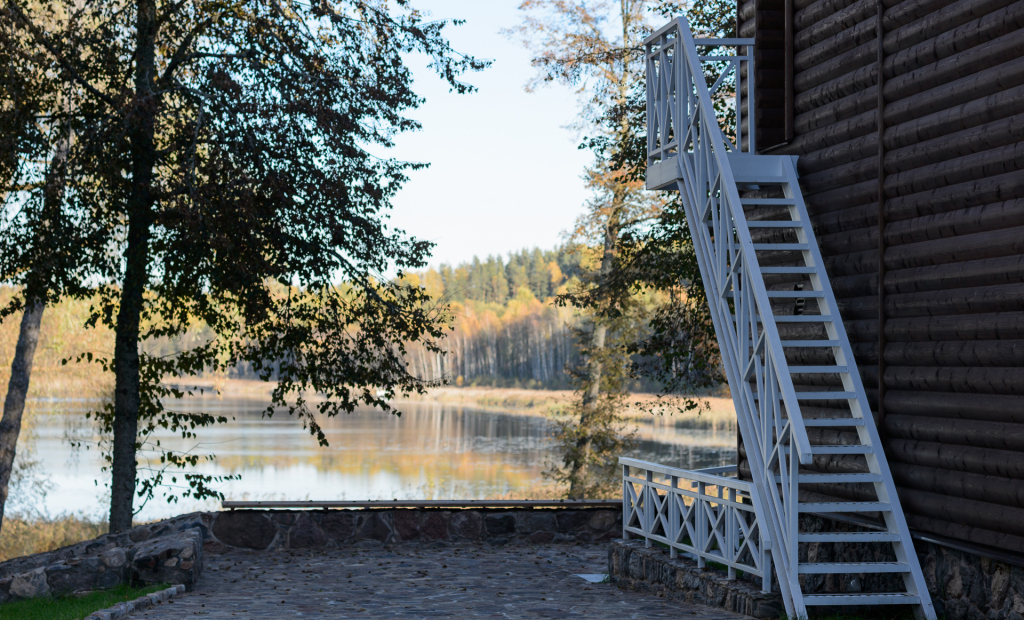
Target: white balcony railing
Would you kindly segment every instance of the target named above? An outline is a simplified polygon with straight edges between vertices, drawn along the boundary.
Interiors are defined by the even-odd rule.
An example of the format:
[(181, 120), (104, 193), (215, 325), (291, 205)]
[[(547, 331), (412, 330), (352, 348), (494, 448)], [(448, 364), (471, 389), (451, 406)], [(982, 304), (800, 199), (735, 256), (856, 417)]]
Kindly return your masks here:
[(770, 536), (762, 530), (755, 506), (751, 501), (752, 484), (724, 475), (737, 471), (735, 466), (698, 470), (685, 470), (629, 458), (619, 458), (623, 473), (623, 539), (629, 539), (633, 535), (644, 539), (648, 548), (654, 541), (669, 547), (671, 557), (677, 557), (680, 552), (691, 556), (701, 568), (711, 561), (727, 567), (729, 578), (736, 578), (738, 571), (761, 578), (763, 591), (770, 592), (771, 580)]

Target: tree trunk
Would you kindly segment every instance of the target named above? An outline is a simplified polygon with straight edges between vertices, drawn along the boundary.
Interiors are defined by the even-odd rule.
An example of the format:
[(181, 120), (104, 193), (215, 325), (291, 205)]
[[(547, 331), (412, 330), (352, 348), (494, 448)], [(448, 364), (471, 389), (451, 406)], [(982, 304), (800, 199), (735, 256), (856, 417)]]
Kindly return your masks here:
[[(584, 499), (591, 446), (591, 437), (589, 428), (595, 415), (595, 409), (600, 405), (601, 387), (604, 369), (602, 360), (607, 338), (607, 326), (598, 311), (590, 337), (586, 383), (583, 391), (581, 413), (579, 425), (581, 433), (577, 441), (575, 458), (571, 468), (569, 497), (573, 499)], [(620, 188), (616, 188), (613, 197), (612, 210), (604, 230), (604, 246), (598, 282), (601, 287), (607, 282), (615, 266), (614, 262), (621, 225), (620, 216), (625, 198)]]
[(25, 404), (26, 396), (29, 386), (34, 354), (38, 343), (41, 321), (45, 306), (43, 302), (37, 301), (26, 305), (20, 326), (19, 336), (11, 369), (11, 374), (4, 404), (3, 416), (0, 420), (0, 529), (2, 529), (5, 505), (8, 497), (9, 483), (12, 472)]
[(149, 244), (154, 202), (152, 194), (153, 172), (156, 161), (154, 138), (155, 115), (158, 104), (153, 88), (155, 73), (155, 40), (157, 25), (155, 0), (139, 0), (137, 7), (137, 40), (134, 108), (130, 117), (131, 126), (129, 132), (132, 163), (132, 185), (128, 208), (129, 219), (125, 273), (116, 325), (114, 359), (115, 385), (110, 522), (110, 532), (115, 533), (131, 528), (137, 471), (136, 444), (139, 411), (141, 406), (139, 336), (144, 293), (148, 278)]

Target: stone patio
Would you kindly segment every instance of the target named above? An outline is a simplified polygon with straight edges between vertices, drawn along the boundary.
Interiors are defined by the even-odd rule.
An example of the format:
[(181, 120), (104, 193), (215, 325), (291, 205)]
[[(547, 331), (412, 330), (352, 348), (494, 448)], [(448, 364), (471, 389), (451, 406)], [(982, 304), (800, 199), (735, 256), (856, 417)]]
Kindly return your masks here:
[(638, 618), (649, 619), (690, 617), (703, 620), (741, 620), (747, 616), (703, 606), (672, 601), (648, 594), (621, 590), (608, 583), (591, 583), (576, 575), (608, 573), (608, 549), (606, 545), (539, 545), (496, 547), (478, 544), (407, 544), (389, 545), (368, 541), (346, 549), (304, 551), (285, 550), (261, 552), (235, 550), (206, 556), (204, 576), (196, 590), (157, 607), (131, 616), (153, 620), (213, 619), (352, 618), (587, 618), (596, 620)]

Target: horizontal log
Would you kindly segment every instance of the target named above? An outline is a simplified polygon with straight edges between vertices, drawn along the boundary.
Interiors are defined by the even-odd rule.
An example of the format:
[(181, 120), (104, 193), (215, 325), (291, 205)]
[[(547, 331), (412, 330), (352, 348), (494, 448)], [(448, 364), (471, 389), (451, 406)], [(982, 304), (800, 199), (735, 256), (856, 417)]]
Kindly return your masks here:
[(969, 523), (973, 526), (1017, 536), (1024, 536), (1024, 509), (992, 503), (953, 497), (910, 489), (900, 489), (899, 497), (905, 511), (952, 523)]
[[(1002, 9), (889, 56), (884, 63), (886, 100), (891, 102), (906, 98), (942, 84), (936, 75), (947, 74), (946, 81), (967, 75), (1019, 55), (1007, 50), (1019, 47), (1015, 42), (1019, 39), (1018, 30), (1024, 20), (1024, 7), (1018, 2)], [(874, 61), (877, 45), (870, 41), (855, 49), (799, 75), (796, 79), (794, 105), (798, 116), (815, 108), (850, 97), (865, 98), (868, 90), (877, 84), (877, 65)], [(800, 75), (822, 72), (829, 70), (834, 77), (813, 87), (801, 82)]]
[[(1024, 282), (1024, 255), (1017, 255), (950, 264), (890, 271), (886, 275), (886, 292), (891, 293), (905, 293), (931, 291), (979, 286), (989, 286)], [(838, 277), (830, 281), (836, 298), (846, 298), (866, 296), (877, 292), (877, 273), (867, 273), (850, 276)]]
[[(1024, 370), (1020, 367), (957, 367), (935, 366), (888, 366), (885, 372), (885, 382), (888, 389), (893, 390), (945, 392), (963, 394), (988, 394), (1024, 396)], [(878, 365), (862, 364), (860, 370), (865, 387), (877, 388)], [(826, 381), (821, 385), (830, 385)]]
[(887, 199), (885, 206), (886, 214), (890, 222), (900, 221), (931, 214), (944, 213), (960, 208), (964, 208), (1024, 197), (1024, 174), (1020, 170), (1009, 173), (960, 183), (941, 188), (895, 197)]
[[(930, 292), (887, 295), (886, 300), (886, 313), (889, 318), (911, 318), (942, 315), (1024, 311), (1024, 284), (966, 288)], [(865, 319), (878, 316), (878, 300), (877, 296), (836, 300), (843, 317), (848, 320)]]
[[(884, 89), (886, 101), (886, 126), (893, 126), (979, 98), (1000, 92), (1024, 83), (1023, 70), (1013, 62), (1002, 62), (1007, 58), (1021, 57), (1021, 33), (1016, 31), (998, 39), (955, 53), (936, 62), (919, 64), (912, 72), (887, 79)], [(794, 130), (800, 134), (874, 110), (877, 106), (876, 67), (870, 66), (855, 71), (836, 81), (795, 96)]]
[[(901, 178), (898, 173), (912, 171), (920, 177), (942, 174), (943, 167), (936, 164), (946, 161), (963, 162), (983, 152), (996, 153), (1024, 140), (1024, 113), (1009, 117), (904, 147), (887, 150), (884, 160), (886, 174), (895, 179)], [(808, 193), (825, 191), (838, 185), (849, 185), (856, 182), (877, 179), (878, 162), (877, 149), (873, 157), (869, 155), (862, 159), (815, 172), (801, 173), (801, 186), (807, 188)], [(941, 186), (949, 183), (932, 180), (932, 186)], [(893, 181), (894, 192), (899, 182)], [(909, 182), (904, 178), (904, 186)], [(887, 192), (889, 187), (887, 176)]]
[[(798, 14), (794, 16), (794, 24), (796, 31), (793, 42), (796, 58), (800, 58), (803, 51), (844, 31), (877, 14), (876, 2), (872, 0), (858, 0), (840, 10), (816, 20), (802, 28), (798, 24), (803, 16)], [(846, 50), (837, 50), (833, 53), (839, 53)]]
[(884, 421), (885, 437), (892, 439), (906, 439), (950, 445), (962, 445), (988, 449), (1024, 452), (1024, 425), (994, 422), (898, 415), (893, 412), (887, 412)]
[(892, 222), (886, 226), (886, 242), (888, 246), (904, 245), (1013, 227), (1024, 224), (1024, 199), (1019, 198), (978, 206)]
[(925, 533), (930, 533), (956, 540), (961, 540), (980, 545), (1011, 552), (1024, 554), (1024, 538), (971, 526), (963, 523), (952, 523), (938, 520), (922, 515), (909, 514), (905, 514), (909, 528)]
[(739, 2), (737, 12), (738, 19), (740, 23), (745, 22), (754, 18), (757, 3), (753, 0), (749, 0), (745, 2)]
[[(895, 462), (890, 462), (890, 468), (894, 481), (898, 488), (929, 492), (950, 497), (957, 497), (1015, 507), (1024, 506), (1024, 481), (1010, 478), (950, 470)], [(854, 501), (873, 498), (874, 489), (869, 485), (817, 485), (811, 489), (824, 494), (847, 498)], [(835, 473), (826, 471), (821, 473)]]
[[(892, 222), (886, 226), (886, 244), (890, 246), (909, 244), (1018, 226), (1024, 219), (1024, 198), (1009, 200)], [(821, 247), (835, 247), (838, 253), (868, 250), (877, 248), (877, 205), (875, 212), (865, 208), (858, 219), (855, 212), (844, 212), (838, 217), (824, 215), (811, 219)], [(766, 219), (779, 219), (785, 217), (777, 211), (771, 212), (762, 210), (748, 214), (748, 221), (754, 216)]]
[[(1020, 170), (983, 178), (979, 178), (929, 190), (887, 198), (885, 206), (887, 219), (893, 222), (975, 206), (1024, 197), (1024, 175)], [(841, 196), (825, 193), (806, 197), (805, 202), (812, 217), (818, 222), (822, 216), (847, 210), (846, 217), (856, 217), (863, 210), (870, 209), (869, 204), (877, 198), (877, 192), (870, 189), (862, 188), (854, 199), (846, 200)], [(868, 182), (862, 185), (876, 187), (878, 183)], [(863, 200), (863, 194), (870, 194), (870, 200)]]
[(873, 6), (866, 6), (860, 15), (850, 15), (848, 28), (831, 35), (811, 46), (799, 49), (794, 58), (794, 70), (799, 81), (794, 84), (796, 92), (803, 92), (864, 65), (856, 58), (869, 45), (877, 48), (876, 37), (877, 12)]
[(890, 464), (901, 463), (990, 476), (1006, 479), (1024, 480), (1024, 453), (1008, 451), (903, 439), (886, 439), (885, 444), (885, 453)]
[(902, 391), (893, 390), (886, 393), (885, 408), (887, 412), (908, 415), (913, 415), (1020, 424), (1024, 423), (1024, 397), (1013, 395), (999, 395), (940, 392)]
[(1002, 505), (1019, 507), (1024, 506), (1024, 481), (995, 476), (983, 475), (901, 463), (893, 463), (890, 465), (895, 484), (899, 487), (940, 494), (948, 496), (990, 502)]
[[(1000, 313), (886, 319), (886, 338), (891, 343), (916, 343), (922, 346), (940, 345), (947, 341), (973, 342), (978, 348), (976, 355), (977, 362), (965, 362), (961, 365), (1014, 365), (1000, 362), (986, 363), (982, 360), (1002, 360), (1002, 354), (985, 342), (1024, 340), (1024, 312), (1005, 312)], [(877, 342), (878, 322), (876, 317), (868, 320), (849, 320), (844, 322), (849, 338), (865, 342)], [(867, 353), (858, 349), (859, 344), (853, 344), (855, 353), (859, 357)], [(868, 348), (872, 353), (877, 350), (873, 344)]]
[[(1014, 19), (1022, 10), (1020, 3), (1013, 0), (959, 0), (916, 20), (902, 23), (888, 15), (884, 20), (886, 34), (883, 45), (887, 60), (884, 65), (887, 78), (894, 77), (1014, 30)], [(875, 62), (878, 47), (875, 41), (877, 17), (872, 17), (836, 35), (797, 55), (801, 62), (794, 77), (794, 92), (801, 93), (849, 74), (853, 71)], [(1009, 12), (1010, 18), (1000, 10), (1014, 4), (1018, 5)], [(841, 51), (851, 43), (856, 43), (856, 47), (847, 51)], [(998, 12), (996, 18), (984, 18)]]
[[(1024, 86), (1019, 86), (974, 99), (963, 104), (912, 119), (904, 123), (888, 125), (885, 135), (886, 147), (896, 149), (1006, 117), (1019, 112), (1024, 106)], [(871, 110), (812, 131), (797, 135), (791, 143), (782, 149), (787, 154), (802, 155), (797, 164), (801, 173), (809, 173), (865, 157), (877, 152), (876, 113)]]
[[(794, 47), (798, 52), (820, 42), (877, 15), (875, 5), (861, 1), (847, 0), (817, 1), (806, 9), (795, 13), (793, 24), (796, 31), (794, 38)], [(885, 0), (884, 28), (889, 32), (935, 12), (953, 3), (953, 0)], [(873, 18), (870, 27), (875, 27)], [(847, 32), (847, 38), (851, 38)]]
[[(1001, 131), (999, 122), (1011, 122), (1003, 119), (1011, 118), (1024, 107), (1024, 85), (958, 106), (887, 128), (885, 134), (886, 151), (894, 151), (923, 146), (928, 148), (942, 138), (949, 135), (971, 136), (970, 130), (994, 133)], [(802, 153), (798, 165), (801, 175), (808, 175), (873, 156), (877, 157), (877, 133), (873, 115), (862, 123), (864, 133), (853, 135), (844, 141), (825, 144), (818, 150)], [(802, 144), (808, 147), (814, 146), (809, 140), (803, 140)], [(852, 120), (844, 123), (844, 127), (856, 124)], [(1001, 144), (1009, 143), (1013, 140), (1003, 140)]]
[[(895, 246), (885, 249), (885, 263), (888, 269), (898, 270), (935, 265), (963, 263), (991, 258), (1024, 254), (1024, 227), (1017, 227)], [(832, 278), (846, 275), (871, 273), (878, 270), (878, 253), (874, 250), (826, 255), (824, 265)]]
[[(923, 342), (888, 342), (885, 351), (886, 363), (894, 367), (988, 367), (993, 368), (1024, 367), (1024, 339), (1012, 340), (978, 340)], [(875, 342), (859, 342), (852, 345), (858, 362), (877, 365), (877, 337)], [(877, 334), (877, 323), (873, 331)]]
[[(1024, 169), (1024, 141), (963, 156), (905, 171), (887, 175), (884, 182), (886, 195), (895, 197), (928, 191), (987, 177), (992, 177)], [(869, 172), (868, 159), (858, 164), (856, 171), (843, 167), (820, 173), (812, 180), (818, 185), (805, 187), (805, 200), (819, 204), (826, 201), (835, 204), (834, 198), (842, 197), (844, 207), (858, 205), (877, 198), (877, 174)], [(850, 184), (836, 188), (836, 185), (845, 181)]]
[(793, 0), (793, 9), (797, 14), (812, 5), (822, 2), (834, 2), (840, 7), (842, 2), (848, 2), (854, 0)]
[[(886, 212), (891, 228), (895, 223), (935, 215), (949, 213), (964, 209), (1024, 198), (1024, 173), (1019, 172), (954, 185), (936, 190), (891, 198), (886, 201)], [(877, 201), (839, 210), (827, 211), (810, 201), (807, 205), (816, 231), (825, 234), (838, 231), (859, 229), (877, 224)]]
[(799, 9), (794, 5), (793, 27), (797, 34), (811, 27), (815, 24), (822, 21), (856, 3), (858, 0), (817, 0), (810, 3), (807, 7)]

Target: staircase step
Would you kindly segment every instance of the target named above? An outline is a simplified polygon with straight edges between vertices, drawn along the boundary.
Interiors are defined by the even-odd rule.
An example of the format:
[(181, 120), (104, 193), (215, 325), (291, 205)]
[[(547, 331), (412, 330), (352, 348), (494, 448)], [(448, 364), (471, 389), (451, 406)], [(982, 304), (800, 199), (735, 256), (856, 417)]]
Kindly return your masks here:
[(909, 572), (909, 565), (905, 563), (891, 562), (879, 562), (875, 563), (802, 563), (798, 565), (798, 573), (803, 574), (846, 574), (869, 573), (904, 573)]
[(832, 445), (830, 446), (811, 446), (811, 453), (822, 455), (860, 455), (873, 454), (874, 450), (872, 446), (858, 445)]
[(761, 267), (759, 271), (763, 274), (813, 274), (817, 273), (817, 268), (812, 266), (786, 266), (782, 267)]
[(809, 244), (803, 243), (754, 243), (752, 248), (756, 251), (805, 251), (809, 250)]
[(780, 340), (782, 347), (791, 347), (795, 348), (806, 347), (835, 347), (840, 346), (840, 340)]
[(789, 221), (781, 220), (783, 221), (776, 220), (774, 221), (764, 220), (762, 221), (748, 221), (748, 228), (778, 228), (782, 229), (789, 228), (803, 228), (803, 222), (790, 220)]
[(798, 542), (893, 542), (900, 541), (901, 537), (898, 533), (892, 532), (829, 532), (825, 533), (818, 532), (814, 533), (798, 533)]
[(832, 322), (832, 318), (831, 315), (778, 315), (773, 317), (776, 323), (803, 323), (826, 322)]
[(855, 606), (878, 605), (892, 605), (921, 604), (920, 596), (907, 593), (835, 593), (837, 594), (803, 595), (804, 604), (809, 606), (820, 605), (848, 605)]
[(824, 298), (824, 292), (816, 290), (807, 290), (805, 291), (767, 291), (768, 297), (776, 299), (783, 298), (791, 299), (814, 298)]
[[(801, 484), (821, 484), (844, 483), (873, 483), (882, 481), (882, 476), (878, 474), (799, 474), (798, 482)], [(781, 476), (776, 474), (774, 478), (776, 482), (781, 482)]]
[(795, 392), (797, 400), (845, 400), (854, 399), (858, 396), (856, 392), (840, 391), (822, 391), (818, 392)]
[(780, 206), (795, 206), (795, 200), (791, 198), (741, 198), (740, 202), (744, 205)]
[(864, 420), (861, 418), (804, 418), (804, 427), (841, 427), (864, 426)]
[(875, 512), (888, 511), (890, 507), (889, 503), (879, 502), (816, 502), (812, 503), (799, 503), (799, 512), (828, 513), (855, 512)]
[(788, 183), (788, 177), (784, 176), (756, 174), (746, 174), (739, 172), (734, 172), (734, 180), (736, 184), (748, 185), (752, 184), (757, 185), (784, 184)]
[(791, 374), (839, 374), (846, 373), (849, 371), (847, 366), (789, 366), (789, 370)]

